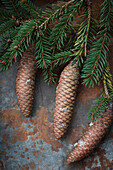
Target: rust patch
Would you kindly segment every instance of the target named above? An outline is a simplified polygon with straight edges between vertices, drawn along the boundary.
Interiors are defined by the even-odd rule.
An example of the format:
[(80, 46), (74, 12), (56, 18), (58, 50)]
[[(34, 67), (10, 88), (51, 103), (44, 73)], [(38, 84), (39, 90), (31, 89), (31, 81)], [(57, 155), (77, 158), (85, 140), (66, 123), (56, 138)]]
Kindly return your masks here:
[(15, 101), (16, 100), (12, 99), (12, 103), (15, 103)]
[(9, 138), (9, 134), (5, 134), (3, 137), (3, 142), (6, 142)]
[(26, 165), (22, 166), (18, 165), (21, 170), (29, 170), (29, 167)]
[(8, 160), (10, 158), (7, 156), (5, 156), (5, 159)]
[(99, 86), (95, 86), (94, 88), (90, 88), (84, 87), (84, 86), (80, 84), (79, 88), (78, 89), (78, 95), (76, 99), (76, 101), (79, 101), (85, 104), (86, 105), (88, 105), (90, 99), (91, 100), (96, 100), (98, 94), (99, 95), (102, 93), (103, 89), (102, 88), (102, 84)]
[(21, 156), (22, 158), (26, 158), (25, 157), (22, 153)]
[(17, 153), (19, 151), (14, 151), (14, 153)]
[(33, 143), (33, 146), (31, 147), (36, 148), (36, 143)]
[(4, 148), (4, 151), (0, 152), (0, 155), (6, 155), (7, 153)]
[[(100, 148), (98, 148), (95, 150), (94, 151), (90, 156), (90, 160), (87, 161), (85, 160), (82, 161), (82, 166), (84, 167), (91, 168), (94, 164), (95, 166), (95, 168), (93, 169), (97, 170), (95, 169), (101, 170), (109, 168), (112, 168), (112, 164), (111, 163), (105, 156), (105, 150)], [(98, 165), (99, 163), (99, 167)]]
[[(11, 140), (13, 144), (17, 142), (19, 139), (19, 141), (23, 141), (27, 140), (28, 136), (27, 138), (27, 131), (23, 124), (23, 122), (26, 123), (29, 121), (27, 120), (22, 118), (20, 111), (16, 110), (17, 109), (12, 109), (8, 108), (8, 109), (3, 111), (1, 115), (1, 119), (5, 124), (6, 122), (6, 125), (11, 127), (13, 129), (12, 134), (12, 138)], [(8, 135), (4, 137), (4, 139), (5, 137), (4, 142), (7, 142)], [(7, 128), (6, 129), (7, 131)]]
[(39, 165), (42, 161), (43, 160), (38, 160)]
[(15, 157), (13, 156), (9, 156), (9, 158), (15, 159)]
[(39, 155), (43, 155), (41, 151), (37, 150), (38, 151), (34, 151), (33, 154), (37, 159)]
[(32, 162), (29, 164), (31, 169), (35, 169), (35, 167), (36, 167), (34, 162)]
[(31, 128), (33, 127), (30, 125), (28, 125), (29, 130)]
[(59, 151), (59, 147), (60, 148), (64, 145), (62, 144), (58, 141), (53, 138), (55, 138), (53, 130), (53, 125), (49, 124), (51, 123), (49, 122), (47, 116), (48, 118), (48, 112), (46, 108), (42, 107), (41, 107), (39, 111), (37, 111), (37, 117), (34, 119), (30, 120), (32, 124), (33, 126), (34, 124), (33, 132), (31, 133), (30, 131), (30, 134), (34, 135), (34, 131), (36, 135), (36, 132), (38, 132), (38, 135), (35, 137), (31, 137), (32, 140), (35, 140), (42, 139), (47, 143), (52, 145), (52, 150), (57, 152)]
[(21, 115), (20, 111), (19, 111), (15, 109), (8, 108), (8, 109), (3, 111), (1, 115), (1, 120), (9, 126), (13, 128), (17, 127), (18, 129), (24, 121), (25, 124), (26, 123), (29, 121), (27, 119), (23, 119)]
[(5, 79), (1, 81), (3, 82), (1, 83), (6, 83), (6, 79)]
[(10, 146), (9, 147), (7, 143), (6, 145), (8, 149), (12, 148)]
[(44, 151), (45, 150), (41, 145), (39, 148)]
[(27, 148), (25, 148), (26, 153), (28, 151), (30, 150)]
[(20, 126), (17, 130), (13, 130), (12, 135), (13, 133), (12, 142), (13, 144), (17, 142), (18, 141), (26, 141), (28, 138), (26, 128), (25, 129), (23, 124), (22, 126)]
[[(15, 109), (8, 108), (8, 109), (3, 111), (1, 116), (1, 120), (5, 123), (6, 123), (6, 125), (11, 127), (12, 129), (12, 136), (11, 141), (14, 145), (17, 141), (26, 141), (28, 138), (28, 136), (31, 136), (31, 140), (33, 140), (35, 141), (39, 139), (43, 139), (46, 143), (51, 144), (52, 150), (58, 152), (60, 147), (61, 149), (63, 146), (64, 145), (57, 140), (55, 140), (55, 138), (53, 130), (53, 126), (48, 120), (48, 111), (46, 108), (42, 107), (37, 112), (37, 116), (34, 118), (30, 120), (31, 125), (27, 127), (29, 128), (33, 128), (33, 131), (27, 131), (27, 129), (23, 123), (28, 123), (28, 119), (24, 118), (22, 118), (20, 111)], [(7, 142), (6, 139), (8, 139), (8, 135), (7, 135), (5, 136), (4, 137), (4, 141)], [(36, 143), (34, 143), (33, 147), (36, 148)], [(50, 115), (49, 113), (49, 116), (53, 116), (52, 114)], [(8, 130), (7, 127), (6, 130)], [(44, 148), (41, 149), (44, 150)]]

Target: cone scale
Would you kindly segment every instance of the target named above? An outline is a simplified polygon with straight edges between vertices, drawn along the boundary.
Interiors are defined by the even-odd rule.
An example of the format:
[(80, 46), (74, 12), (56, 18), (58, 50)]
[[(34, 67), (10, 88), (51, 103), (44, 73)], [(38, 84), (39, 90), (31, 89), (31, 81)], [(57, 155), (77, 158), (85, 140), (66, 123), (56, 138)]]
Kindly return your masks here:
[(33, 102), (34, 94), (35, 77), (36, 73), (36, 65), (35, 56), (33, 54), (33, 48), (30, 48), (28, 49), (24, 52), (19, 64), (18, 69), (16, 80), (16, 91), (18, 103), (21, 110), (25, 117), (29, 117), (31, 114)]
[(71, 61), (64, 69), (62, 72), (60, 77), (58, 87), (57, 85), (56, 96), (55, 108), (54, 115), (54, 132), (57, 139), (61, 138), (66, 132), (69, 125), (71, 119), (74, 106), (75, 99), (77, 86), (78, 86), (79, 72), (76, 62), (73, 66)]
[(94, 121), (90, 123), (88, 129), (83, 136), (78, 142), (74, 144), (75, 147), (73, 149), (70, 153), (67, 160), (67, 164), (69, 164), (73, 162), (82, 160), (84, 158), (90, 154), (97, 146), (101, 140), (102, 140), (110, 126), (112, 122), (113, 118), (113, 104), (110, 104), (110, 105), (106, 110), (104, 114), (102, 115), (101, 116), (97, 121)]

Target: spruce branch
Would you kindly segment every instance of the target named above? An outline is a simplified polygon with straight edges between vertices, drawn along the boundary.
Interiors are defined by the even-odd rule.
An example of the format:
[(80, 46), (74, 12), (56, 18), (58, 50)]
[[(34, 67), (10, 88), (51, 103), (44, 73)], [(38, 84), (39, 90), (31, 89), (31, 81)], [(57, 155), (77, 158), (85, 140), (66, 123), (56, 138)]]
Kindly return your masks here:
[(76, 21), (76, 17), (75, 12), (77, 12), (78, 9), (81, 3), (82, 2), (77, 2), (72, 5), (74, 6), (69, 6), (65, 13), (64, 14), (60, 16), (60, 20), (58, 20), (58, 21), (55, 25), (52, 31), (50, 38), (50, 40), (52, 44), (52, 46), (54, 49), (55, 51), (55, 48), (59, 50), (61, 50), (64, 45), (64, 41), (65, 42), (67, 41), (67, 37), (69, 33), (70, 28), (72, 24), (72, 22), (75, 18)]
[(103, 81), (104, 93), (102, 93), (100, 97), (98, 97), (100, 98), (96, 100), (94, 105), (92, 107), (88, 113), (89, 116), (87, 116), (95, 119), (96, 119), (102, 114), (113, 99), (113, 87), (112, 82), (113, 84), (112, 76), (110, 72), (109, 64), (107, 61), (107, 65), (105, 69), (104, 70), (103, 77)]
[[(75, 42), (75, 46), (73, 50), (70, 50), (69, 48), (69, 53), (65, 50), (64, 53), (62, 52), (55, 55), (55, 57), (53, 57), (54, 64), (59, 65), (59, 63), (63, 63), (69, 60), (69, 56), (67, 57), (67, 53), (72, 55), (73, 55), (74, 59), (74, 61), (73, 63), (77, 61), (80, 67), (84, 60), (83, 58), (84, 54), (86, 57), (87, 45), (88, 47), (90, 43), (89, 40), (90, 38), (93, 42), (92, 34), (94, 37), (95, 32), (94, 27), (95, 20), (93, 18), (91, 14), (91, 7), (89, 3), (87, 7), (87, 9), (85, 5), (84, 13), (81, 15), (83, 16), (82, 19), (81, 24), (79, 28), (77, 36), (77, 40)], [(60, 50), (61, 50), (61, 44), (63, 47), (64, 42), (63, 40), (67, 41), (66, 36), (67, 36), (67, 32), (65, 32), (65, 29), (69, 30), (69, 25), (71, 25), (71, 20), (73, 19), (75, 11), (76, 11), (79, 9), (80, 3), (79, 1), (79, 3), (75, 3), (75, 5), (73, 11), (72, 10), (70, 6), (69, 8), (70, 14), (71, 15), (67, 16), (68, 12), (67, 12), (66, 17), (65, 19), (65, 14), (62, 19), (59, 20), (62, 22), (57, 23), (53, 29), (52, 33), (50, 37), (50, 41), (51, 39), (54, 43), (51, 44), (56, 44), (57, 49)], [(72, 58), (72, 56), (70, 56), (70, 60)], [(75, 41), (72, 38), (73, 42)], [(59, 61), (62, 60), (64, 61)], [(91, 23), (91, 27), (90, 25)]]
[(110, 5), (109, 0), (105, 0), (103, 4), (102, 3), (103, 8), (101, 10), (100, 28), (100, 30), (97, 34), (97, 38), (96, 36), (97, 41), (94, 41), (93, 46), (88, 55), (83, 70), (82, 78), (84, 78), (83, 84), (88, 85), (89, 83), (89, 86), (94, 86), (94, 83), (96, 83), (96, 85), (102, 76), (103, 71), (105, 67), (106, 67), (108, 54), (109, 48), (108, 49), (109, 43), (111, 38), (110, 31), (112, 31), (111, 27), (111, 23), (110, 22), (112, 17), (111, 13), (109, 13), (111, 10), (111, 3)]
[(110, 72), (109, 64), (107, 61), (107, 65), (104, 71), (103, 76), (103, 81), (104, 89), (106, 96), (110, 97), (109, 96), (109, 93), (113, 93), (113, 86), (112, 82), (113, 84), (112, 77), (112, 76)]
[(18, 10), (19, 6), (18, 0), (2, 0), (2, 2), (8, 10), (12, 11), (13, 13), (14, 14), (16, 15), (14, 16), (20, 16), (20, 14)]
[(112, 98), (113, 100), (113, 93), (109, 94), (111, 96), (107, 97), (106, 96), (104, 92), (99, 98), (99, 99), (96, 100), (94, 105), (92, 107), (88, 113), (88, 118), (94, 119), (98, 119), (99, 118), (101, 114), (103, 114), (105, 110), (108, 106), (109, 103), (110, 105)]
[[(53, 10), (52, 8), (52, 10), (48, 10), (48, 8), (41, 14), (46, 18), (44, 22), (41, 22), (43, 23), (39, 26), (39, 30), (40, 29), (45, 27), (46, 29), (46, 25), (51, 21), (54, 21), (56, 18), (58, 20), (60, 17), (68, 13), (68, 12), (72, 13), (71, 9), (74, 9), (75, 10), (74, 6), (75, 7), (80, 6), (81, 2), (78, 0), (75, 2), (75, 0), (72, 0), (68, 2), (65, 2), (65, 4), (61, 6), (56, 6), (54, 7), (58, 9)], [(48, 17), (47, 18), (45, 17), (47, 14)], [(70, 13), (69, 15), (71, 16)]]
[(16, 26), (16, 23), (14, 19), (11, 19), (5, 22), (0, 25), (0, 37), (4, 35), (5, 34), (6, 35), (8, 33), (5, 33), (13, 27)]
[(73, 64), (77, 61), (78, 64), (81, 68), (82, 63), (83, 65), (84, 60), (86, 57), (89, 49), (87, 48), (90, 46), (90, 42), (94, 41), (95, 33), (94, 25), (95, 21), (92, 15), (92, 12), (91, 5), (92, 4), (88, 3), (87, 7), (84, 12), (81, 16), (82, 17), (82, 21), (79, 28), (77, 35), (77, 40), (75, 42), (74, 49), (73, 49), (75, 57), (74, 60)]
[(49, 42), (49, 37), (51, 30), (52, 29), (48, 28), (47, 29), (45, 34), (45, 30), (38, 30), (37, 35), (37, 40), (35, 46), (35, 54), (37, 62), (37, 67), (43, 68), (47, 68), (50, 62), (51, 54), (52, 54), (51, 51), (51, 44)]
[(52, 58), (51, 65), (52, 63), (54, 68), (56, 65), (60, 65), (66, 63), (72, 59), (73, 52), (71, 51), (65, 51), (63, 52), (58, 53)]
[(10, 11), (6, 10), (2, 8), (0, 8), (0, 23), (3, 23), (7, 21), (11, 18), (11, 14)]
[(1, 58), (0, 65), (1, 71), (5, 69), (7, 70), (12, 64), (13, 60), (17, 61), (16, 60), (17, 56), (22, 56), (23, 52), (29, 47), (29, 45), (33, 43), (31, 37), (32, 39), (32, 34), (35, 28), (36, 24), (37, 23), (33, 20), (29, 20), (29, 21), (24, 22), (21, 26), (19, 30), (17, 35), (14, 38), (12, 42), (6, 52)]
[(53, 66), (51, 65), (49, 66), (47, 67), (49, 68), (43, 69), (43, 74), (45, 82), (47, 82), (49, 84), (56, 84), (56, 80), (58, 79), (57, 74), (56, 75), (53, 71)]
[(21, 8), (22, 7), (32, 15), (30, 16), (34, 19), (35, 18), (36, 19), (40, 18), (44, 18), (41, 14), (41, 10), (37, 7), (29, 0), (21, 0), (20, 3)]

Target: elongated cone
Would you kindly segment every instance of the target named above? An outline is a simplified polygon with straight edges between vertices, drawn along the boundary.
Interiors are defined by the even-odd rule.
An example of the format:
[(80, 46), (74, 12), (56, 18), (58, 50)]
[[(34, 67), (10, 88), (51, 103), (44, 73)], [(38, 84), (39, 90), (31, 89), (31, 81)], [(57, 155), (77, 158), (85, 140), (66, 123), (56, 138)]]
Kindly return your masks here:
[(74, 104), (76, 93), (77, 88), (78, 84), (79, 74), (79, 70), (76, 63), (73, 66), (71, 61), (64, 69), (61, 74), (59, 81), (59, 82), (56, 93), (56, 101), (55, 105), (54, 120), (54, 132), (57, 139), (61, 138), (67, 130), (69, 124), (71, 119), (74, 106)]
[(16, 92), (19, 106), (25, 117), (26, 115), (26, 117), (30, 116), (32, 109), (34, 94), (35, 77), (36, 69), (36, 63), (35, 58), (33, 54), (33, 48), (30, 48), (24, 52), (19, 64), (18, 69), (16, 80)]
[(113, 118), (113, 104), (110, 104), (110, 105), (106, 110), (104, 114), (96, 121), (91, 122), (89, 125), (88, 129), (80, 140), (76, 143), (75, 143), (74, 147), (75, 146), (72, 151), (71, 151), (67, 160), (68, 165), (69, 164), (75, 161), (79, 161), (89, 155), (93, 150), (94, 149), (95, 149), (104, 136), (105, 136), (106, 132), (109, 128), (112, 122)]

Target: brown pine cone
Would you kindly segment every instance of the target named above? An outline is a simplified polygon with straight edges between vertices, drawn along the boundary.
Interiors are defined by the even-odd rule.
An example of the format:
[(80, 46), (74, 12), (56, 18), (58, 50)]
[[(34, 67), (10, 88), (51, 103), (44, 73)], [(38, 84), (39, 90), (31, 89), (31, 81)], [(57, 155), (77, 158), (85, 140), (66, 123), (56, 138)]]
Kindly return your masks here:
[(110, 104), (110, 105), (106, 110), (104, 114), (102, 115), (101, 116), (97, 121), (94, 121), (90, 123), (88, 129), (80, 140), (76, 143), (73, 145), (75, 146), (69, 155), (68, 160), (67, 158), (67, 163), (69, 164), (75, 161), (79, 161), (89, 155), (93, 150), (94, 149), (95, 149), (104, 136), (105, 136), (106, 132), (110, 126), (112, 122), (113, 116), (113, 104)]
[(34, 93), (35, 77), (36, 69), (36, 65), (35, 56), (33, 54), (33, 48), (30, 48), (24, 52), (19, 64), (18, 69), (16, 80), (16, 90), (18, 102), (20, 108), (24, 115), (25, 116), (27, 117), (30, 116), (32, 109)]
[(71, 61), (64, 69), (60, 77), (59, 82), (56, 93), (56, 101), (55, 105), (54, 120), (54, 132), (57, 139), (61, 138), (67, 130), (68, 126), (70, 122), (74, 106), (75, 97), (76, 95), (76, 91), (78, 83), (79, 75), (79, 70), (76, 63), (73, 66)]

